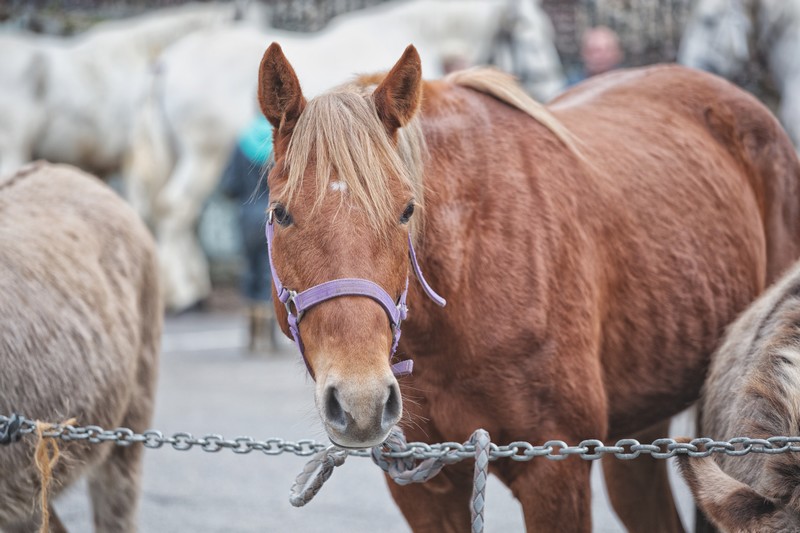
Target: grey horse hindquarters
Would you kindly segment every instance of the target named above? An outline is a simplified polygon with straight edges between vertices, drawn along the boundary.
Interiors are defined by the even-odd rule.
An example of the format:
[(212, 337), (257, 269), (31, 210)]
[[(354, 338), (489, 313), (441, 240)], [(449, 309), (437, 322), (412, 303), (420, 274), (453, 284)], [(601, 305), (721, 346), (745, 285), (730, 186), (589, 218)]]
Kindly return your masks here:
[[(81, 424), (96, 424), (106, 427), (128, 426), (139, 432), (149, 426), (153, 408), (162, 319), (155, 246), (144, 225), (122, 199), (97, 179), (67, 166), (34, 163), (0, 183), (0, 385), (0, 413), (17, 412), (29, 417), (55, 423), (73, 417)], [(125, 450), (79, 443), (60, 443), (61, 458), (54, 472), (51, 496), (87, 472), (98, 529), (133, 530), (138, 499), (141, 453), (139, 446)], [(38, 477), (33, 463), (34, 437), (27, 437), (0, 452), (0, 527), (24, 528), (28, 524), (35, 530), (40, 511), (37, 505)]]

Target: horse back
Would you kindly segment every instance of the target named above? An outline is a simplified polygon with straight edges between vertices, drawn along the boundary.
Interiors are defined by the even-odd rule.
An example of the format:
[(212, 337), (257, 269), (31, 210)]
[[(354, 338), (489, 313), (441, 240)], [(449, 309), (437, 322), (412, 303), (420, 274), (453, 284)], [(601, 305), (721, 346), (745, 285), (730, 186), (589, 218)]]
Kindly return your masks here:
[[(723, 165), (726, 158), (735, 163), (736, 170), (747, 178), (761, 215), (767, 249), (767, 283), (774, 281), (800, 253), (800, 164), (790, 139), (772, 113), (754, 97), (725, 80), (707, 73), (675, 65), (660, 65), (654, 67), (614, 72), (591, 79), (558, 97), (550, 105), (551, 110), (570, 124), (578, 134), (587, 128), (587, 122), (608, 120), (608, 111), (617, 113), (611, 122), (618, 133), (623, 130), (641, 133), (643, 118), (645, 127), (653, 127), (655, 121), (662, 121), (666, 128), (680, 128), (687, 131), (684, 149), (700, 148), (714, 153), (715, 163)], [(699, 129), (700, 138), (690, 132)], [(620, 113), (621, 108), (630, 112)]]
[[(718, 77), (676, 66), (659, 66), (600, 77), (558, 99), (550, 108), (584, 139), (594, 167), (588, 174), (601, 183), (598, 194), (620, 202), (609, 209), (603, 233), (610, 233), (614, 256), (604, 253), (606, 295), (603, 358), (609, 378), (621, 379), (608, 389), (610, 402), (623, 405), (637, 397), (681, 398), (677, 406), (686, 407), (696, 396), (703, 381), (704, 370), (725, 326), (798, 257), (800, 250), (800, 169), (792, 144), (770, 112), (749, 95)], [(644, 414), (625, 407), (611, 413), (612, 427), (632, 428)], [(655, 353), (663, 361), (634, 364), (632, 371), (621, 369), (634, 358), (651, 359)], [(657, 379), (648, 378), (645, 371), (654, 372)], [(633, 216), (634, 224), (623, 222)]]

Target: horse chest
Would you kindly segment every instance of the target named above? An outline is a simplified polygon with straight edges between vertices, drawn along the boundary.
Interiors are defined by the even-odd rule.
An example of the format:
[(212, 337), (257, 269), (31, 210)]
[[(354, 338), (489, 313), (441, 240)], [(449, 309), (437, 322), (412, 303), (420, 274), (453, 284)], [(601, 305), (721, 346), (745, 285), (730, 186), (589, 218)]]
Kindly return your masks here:
[(423, 415), (428, 417), (439, 432), (445, 439), (465, 440), (469, 435), (464, 433), (466, 428), (483, 428), (492, 433), (498, 433), (502, 425), (498, 423), (498, 419), (488, 415), (498, 406), (494, 403), (492, 408), (487, 410), (488, 402), (480, 398), (485, 394), (479, 389), (475, 389), (471, 392), (462, 387), (438, 387), (434, 389), (428, 389), (425, 394), (428, 400), (429, 411)]

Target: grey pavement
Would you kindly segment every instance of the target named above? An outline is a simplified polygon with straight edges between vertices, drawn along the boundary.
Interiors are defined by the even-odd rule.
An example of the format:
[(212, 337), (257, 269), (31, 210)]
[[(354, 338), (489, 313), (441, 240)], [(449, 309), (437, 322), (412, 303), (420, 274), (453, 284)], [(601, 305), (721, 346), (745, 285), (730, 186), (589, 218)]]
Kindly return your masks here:
[[(211, 454), (198, 449), (182, 452), (166, 448), (146, 451), (140, 523), (140, 532), (328, 532), (406, 532), (410, 530), (392, 500), (381, 470), (368, 459), (352, 457), (335, 472), (314, 500), (301, 509), (288, 504), (289, 488), (308, 459), (292, 455), (266, 456), (257, 452), (240, 456), (226, 450)], [(305, 437), (327, 442), (313, 405), (313, 385), (292, 345), (287, 344), (280, 353), (254, 357), (244, 351), (246, 336), (243, 317), (231, 312), (189, 315), (168, 319), (165, 329), (158, 400), (153, 427), (167, 434), (184, 430), (197, 435), (217, 432), (228, 438), (245, 435), (261, 440), (274, 436), (295, 441)], [(487, 489), (486, 533), (525, 531), (520, 506), (505, 486), (492, 476)], [(70, 532), (91, 532), (91, 514), (84, 484), (70, 488), (56, 503), (57, 510)], [(593, 466), (593, 519), (595, 532), (625, 531), (609, 507), (599, 472), (599, 464)], [(685, 525), (691, 526), (691, 497), (681, 481), (673, 486)], [(685, 414), (673, 424), (672, 435), (692, 435), (690, 420)], [(675, 482), (674, 463), (669, 466)]]

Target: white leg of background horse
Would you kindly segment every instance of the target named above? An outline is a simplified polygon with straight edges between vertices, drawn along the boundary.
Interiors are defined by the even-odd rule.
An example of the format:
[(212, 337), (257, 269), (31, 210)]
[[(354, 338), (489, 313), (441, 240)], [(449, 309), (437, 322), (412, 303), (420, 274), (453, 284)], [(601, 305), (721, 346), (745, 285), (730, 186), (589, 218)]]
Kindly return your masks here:
[(124, 157), (122, 174), (125, 181), (125, 196), (139, 216), (152, 227), (156, 200), (159, 194), (165, 186), (172, 172), (175, 163), (172, 151), (172, 140), (168, 133), (160, 108), (159, 95), (155, 92), (149, 95), (134, 119), (130, 147)]
[(761, 29), (762, 35), (769, 35), (769, 32), (778, 33), (772, 41), (772, 47), (767, 51), (770, 74), (781, 92), (781, 102), (778, 111), (778, 117), (800, 154), (800, 64), (796, 56), (800, 48), (800, 0), (762, 0), (762, 17), (764, 25)]
[(45, 46), (40, 44), (31, 37), (9, 33), (5, 35), (0, 33), (0, 109), (0, 177), (7, 176), (32, 159), (35, 142), (44, 127), (46, 114), (44, 99), (47, 82), (46, 72), (48, 65)]
[(211, 287), (208, 262), (199, 242), (196, 231), (198, 220), (204, 203), (214, 189), (221, 175), (228, 153), (227, 147), (215, 146), (204, 146), (197, 150), (182, 154), (171, 178), (159, 196), (157, 203), (158, 219), (155, 224), (166, 304), (170, 310), (181, 311), (205, 299), (210, 295)]
[(791, 79), (788, 79), (784, 84), (784, 89), (782, 92), (780, 109), (779, 110), (779, 118), (785, 129), (789, 135), (800, 155), (800, 72)]
[(29, 151), (23, 150), (10, 150), (3, 146), (0, 150), (0, 182), (3, 177), (8, 177), (30, 160)]

